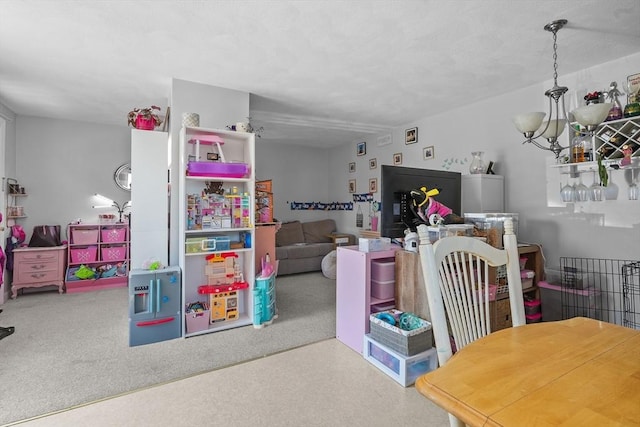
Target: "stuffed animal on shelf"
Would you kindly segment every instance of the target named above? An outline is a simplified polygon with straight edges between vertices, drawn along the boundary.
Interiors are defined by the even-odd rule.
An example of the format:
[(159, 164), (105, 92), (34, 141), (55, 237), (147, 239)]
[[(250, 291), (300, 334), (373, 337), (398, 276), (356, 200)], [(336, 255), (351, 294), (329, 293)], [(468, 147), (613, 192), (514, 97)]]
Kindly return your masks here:
[(452, 209), (437, 201), (433, 197), (439, 195), (439, 191), (436, 187), (428, 191), (426, 186), (424, 186), (419, 189), (414, 189), (410, 191), (411, 202), (410, 207), (416, 217), (414, 221), (416, 225), (423, 224), (431, 225), (448, 224), (464, 224), (464, 219), (453, 212)]

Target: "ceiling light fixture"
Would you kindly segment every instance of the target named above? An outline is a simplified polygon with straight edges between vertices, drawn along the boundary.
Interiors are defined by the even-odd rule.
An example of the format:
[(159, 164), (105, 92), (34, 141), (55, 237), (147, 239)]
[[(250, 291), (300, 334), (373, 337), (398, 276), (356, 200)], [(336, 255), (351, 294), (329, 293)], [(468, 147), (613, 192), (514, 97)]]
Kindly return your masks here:
[[(568, 120), (565, 108), (564, 95), (568, 91), (567, 87), (558, 85), (557, 78), (557, 32), (567, 24), (567, 19), (559, 19), (544, 26), (545, 30), (553, 33), (554, 86), (545, 92), (549, 102), (549, 115), (546, 125), (542, 123), (546, 114), (542, 112), (537, 112), (520, 114), (514, 117), (513, 121), (516, 127), (526, 138), (523, 143), (533, 143), (536, 147), (553, 152), (558, 160), (561, 151), (569, 147), (562, 147), (557, 140), (567, 126)], [(593, 133), (597, 126), (604, 121), (613, 104), (609, 103), (584, 105), (571, 112), (577, 122), (585, 128), (589, 133)], [(541, 137), (547, 139), (549, 146), (542, 145), (536, 140)]]

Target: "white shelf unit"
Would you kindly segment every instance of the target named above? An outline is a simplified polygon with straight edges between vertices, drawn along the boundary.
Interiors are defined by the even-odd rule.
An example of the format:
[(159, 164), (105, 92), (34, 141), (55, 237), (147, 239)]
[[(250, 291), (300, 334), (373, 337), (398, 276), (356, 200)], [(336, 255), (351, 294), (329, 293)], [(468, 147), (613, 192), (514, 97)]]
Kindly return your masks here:
[[(255, 274), (255, 230), (253, 222), (255, 215), (255, 135), (250, 133), (195, 127), (182, 127), (180, 134), (180, 166), (179, 189), (180, 204), (179, 215), (179, 262), (182, 272), (182, 300), (183, 320), (187, 305), (196, 302), (210, 302), (209, 295), (197, 292), (200, 286), (209, 285), (205, 270), (209, 255), (235, 253), (235, 261), (240, 267), (240, 271), (248, 287), (244, 289), (236, 290), (233, 303), (238, 313), (233, 318), (211, 322), (207, 328), (187, 333), (186, 322), (183, 322), (183, 336), (185, 337), (214, 332), (253, 324), (253, 293)], [(188, 223), (188, 207), (187, 200), (190, 195), (203, 193), (213, 183), (221, 183), (225, 195), (231, 195), (234, 189), (239, 194), (248, 194), (248, 221), (235, 227), (233, 222), (221, 226), (213, 224), (209, 227), (199, 229)], [(212, 176), (198, 176), (188, 175), (188, 164), (189, 160), (204, 161), (216, 157), (221, 161), (215, 145), (195, 144), (195, 141), (205, 141), (216, 137), (223, 139), (222, 149), (226, 162), (241, 162), (249, 165), (249, 172), (246, 177)], [(206, 239), (227, 238), (232, 242), (251, 242), (241, 248), (205, 249), (197, 252), (187, 251), (187, 239), (194, 238)], [(210, 307), (211, 311), (215, 311), (215, 307)]]
[(12, 225), (17, 220), (26, 218), (27, 216), (24, 211), (24, 208), (19, 201), (28, 196), (27, 194), (18, 190), (19, 185), (17, 180), (13, 178), (6, 178), (7, 183), (5, 191), (6, 197), (5, 205), (7, 210), (6, 215), (7, 220), (11, 220), (13, 221), (7, 225)]

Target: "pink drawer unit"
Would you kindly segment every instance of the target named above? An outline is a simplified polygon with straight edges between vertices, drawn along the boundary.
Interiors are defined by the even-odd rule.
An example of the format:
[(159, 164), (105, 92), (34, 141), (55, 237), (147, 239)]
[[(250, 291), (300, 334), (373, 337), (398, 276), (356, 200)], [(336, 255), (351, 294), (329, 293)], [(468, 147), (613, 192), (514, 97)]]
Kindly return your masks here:
[(386, 282), (395, 280), (395, 259), (380, 259), (378, 260), (372, 260), (371, 265), (371, 279), (380, 282)]

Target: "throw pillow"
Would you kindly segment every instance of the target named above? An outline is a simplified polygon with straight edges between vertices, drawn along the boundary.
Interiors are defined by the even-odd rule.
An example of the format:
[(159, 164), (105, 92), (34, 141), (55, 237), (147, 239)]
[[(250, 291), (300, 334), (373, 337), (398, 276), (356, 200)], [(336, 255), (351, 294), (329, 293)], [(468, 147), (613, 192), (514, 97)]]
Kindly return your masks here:
[(304, 235), (301, 223), (298, 221), (284, 222), (276, 234), (276, 246), (286, 246), (298, 243), (305, 243)]
[(330, 219), (321, 220), (302, 223), (302, 227), (304, 234), (304, 238), (307, 243), (328, 243), (332, 241), (329, 235), (336, 231), (336, 225), (334, 220)]

